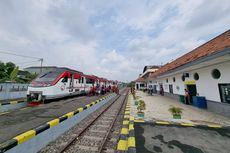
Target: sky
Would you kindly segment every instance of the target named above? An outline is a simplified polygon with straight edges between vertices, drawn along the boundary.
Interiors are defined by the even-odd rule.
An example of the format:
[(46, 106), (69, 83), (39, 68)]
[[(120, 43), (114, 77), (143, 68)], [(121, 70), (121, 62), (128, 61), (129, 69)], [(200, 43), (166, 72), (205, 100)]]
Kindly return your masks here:
[[(162, 65), (168, 63), (213, 38), (230, 29), (230, 0), (165, 0), (161, 1), (157, 0), (60, 0), (0, 0), (0, 52), (7, 52), (44, 59), (44, 65), (67, 67), (81, 71), (87, 74), (93, 74), (113, 80), (126, 81), (135, 80), (142, 71), (145, 65)], [(0, 53), (0, 61), (5, 62), (11, 61), (19, 65), (21, 69), (30, 66), (39, 66), (38, 59), (27, 58), (12, 56)]]

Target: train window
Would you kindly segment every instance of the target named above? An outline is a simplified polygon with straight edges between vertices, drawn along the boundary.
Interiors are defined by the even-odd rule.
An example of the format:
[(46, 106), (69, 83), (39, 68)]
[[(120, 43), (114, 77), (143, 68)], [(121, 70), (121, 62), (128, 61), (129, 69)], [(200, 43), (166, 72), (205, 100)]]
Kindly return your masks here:
[(35, 81), (40, 82), (50, 82), (54, 80), (62, 73), (64, 72), (62, 71), (49, 71), (51, 72), (44, 73), (38, 76), (35, 80)]
[(63, 83), (68, 82), (68, 75), (66, 75), (62, 80)]
[(88, 84), (94, 84), (94, 80), (92, 79), (88, 79), (87, 77), (86, 82)]
[(84, 77), (81, 78), (81, 83), (84, 83)]
[(81, 82), (81, 78), (79, 76), (78, 81), (79, 85)]

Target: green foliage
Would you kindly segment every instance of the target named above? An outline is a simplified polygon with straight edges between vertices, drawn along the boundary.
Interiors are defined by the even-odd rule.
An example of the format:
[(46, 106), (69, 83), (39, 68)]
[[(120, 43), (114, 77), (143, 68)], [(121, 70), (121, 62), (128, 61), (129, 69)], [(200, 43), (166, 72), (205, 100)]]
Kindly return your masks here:
[(4, 63), (0, 61), (0, 83), (5, 83), (3, 82), (10, 81), (20, 83), (29, 83), (38, 76), (35, 74), (31, 74), (28, 72), (25, 77), (26, 78), (22, 78), (18, 77), (19, 67), (15, 67), (17, 66), (13, 63), (11, 62)]
[(132, 82), (128, 83), (127, 87), (134, 88), (135, 86), (135, 82)]
[(172, 106), (168, 109), (169, 111), (169, 113), (170, 111), (172, 115), (177, 115), (175, 116), (180, 115), (181, 115), (183, 110), (183, 109), (179, 107)]
[(39, 74), (29, 73), (27, 75), (26, 73), (26, 78), (30, 81), (34, 80), (38, 75)]
[(141, 98), (140, 96), (136, 96), (136, 98), (137, 100)]
[(139, 100), (137, 109), (139, 113), (140, 112), (144, 112), (142, 111), (146, 109), (146, 105), (144, 101), (143, 100)]
[(12, 72), (11, 73), (9, 78), (11, 80), (9, 81), (16, 82), (17, 75), (19, 70), (19, 69), (18, 65), (17, 68), (16, 66)]
[(11, 62), (7, 62), (5, 65), (5, 69), (7, 74), (10, 76), (12, 72), (16, 67), (16, 65), (15, 64)]

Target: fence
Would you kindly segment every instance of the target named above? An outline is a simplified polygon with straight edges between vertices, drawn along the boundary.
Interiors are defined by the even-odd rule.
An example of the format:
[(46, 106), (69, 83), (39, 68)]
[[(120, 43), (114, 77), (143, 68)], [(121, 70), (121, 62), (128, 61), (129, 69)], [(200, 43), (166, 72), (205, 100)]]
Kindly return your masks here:
[(29, 84), (25, 84), (11, 83), (3, 83), (1, 84), (0, 85), (0, 101), (5, 100), (13, 99), (26, 98), (26, 94), (27, 90)]

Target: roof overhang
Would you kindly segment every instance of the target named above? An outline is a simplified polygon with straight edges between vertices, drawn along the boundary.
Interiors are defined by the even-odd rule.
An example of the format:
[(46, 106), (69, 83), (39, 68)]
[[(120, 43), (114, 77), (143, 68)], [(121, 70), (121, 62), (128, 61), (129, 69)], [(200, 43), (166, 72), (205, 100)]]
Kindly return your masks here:
[(172, 70), (168, 71), (165, 73), (158, 76), (156, 77), (159, 78), (166, 77), (171, 75), (175, 75), (175, 74), (187, 71), (189, 71), (202, 68), (205, 67), (213, 65), (230, 61), (230, 48), (227, 48), (214, 54), (209, 55), (196, 60), (187, 64), (181, 66)]
[(149, 74), (147, 73), (152, 73), (156, 71), (158, 69), (148, 69), (139, 77), (143, 77), (141, 78), (145, 77), (145, 75)]

